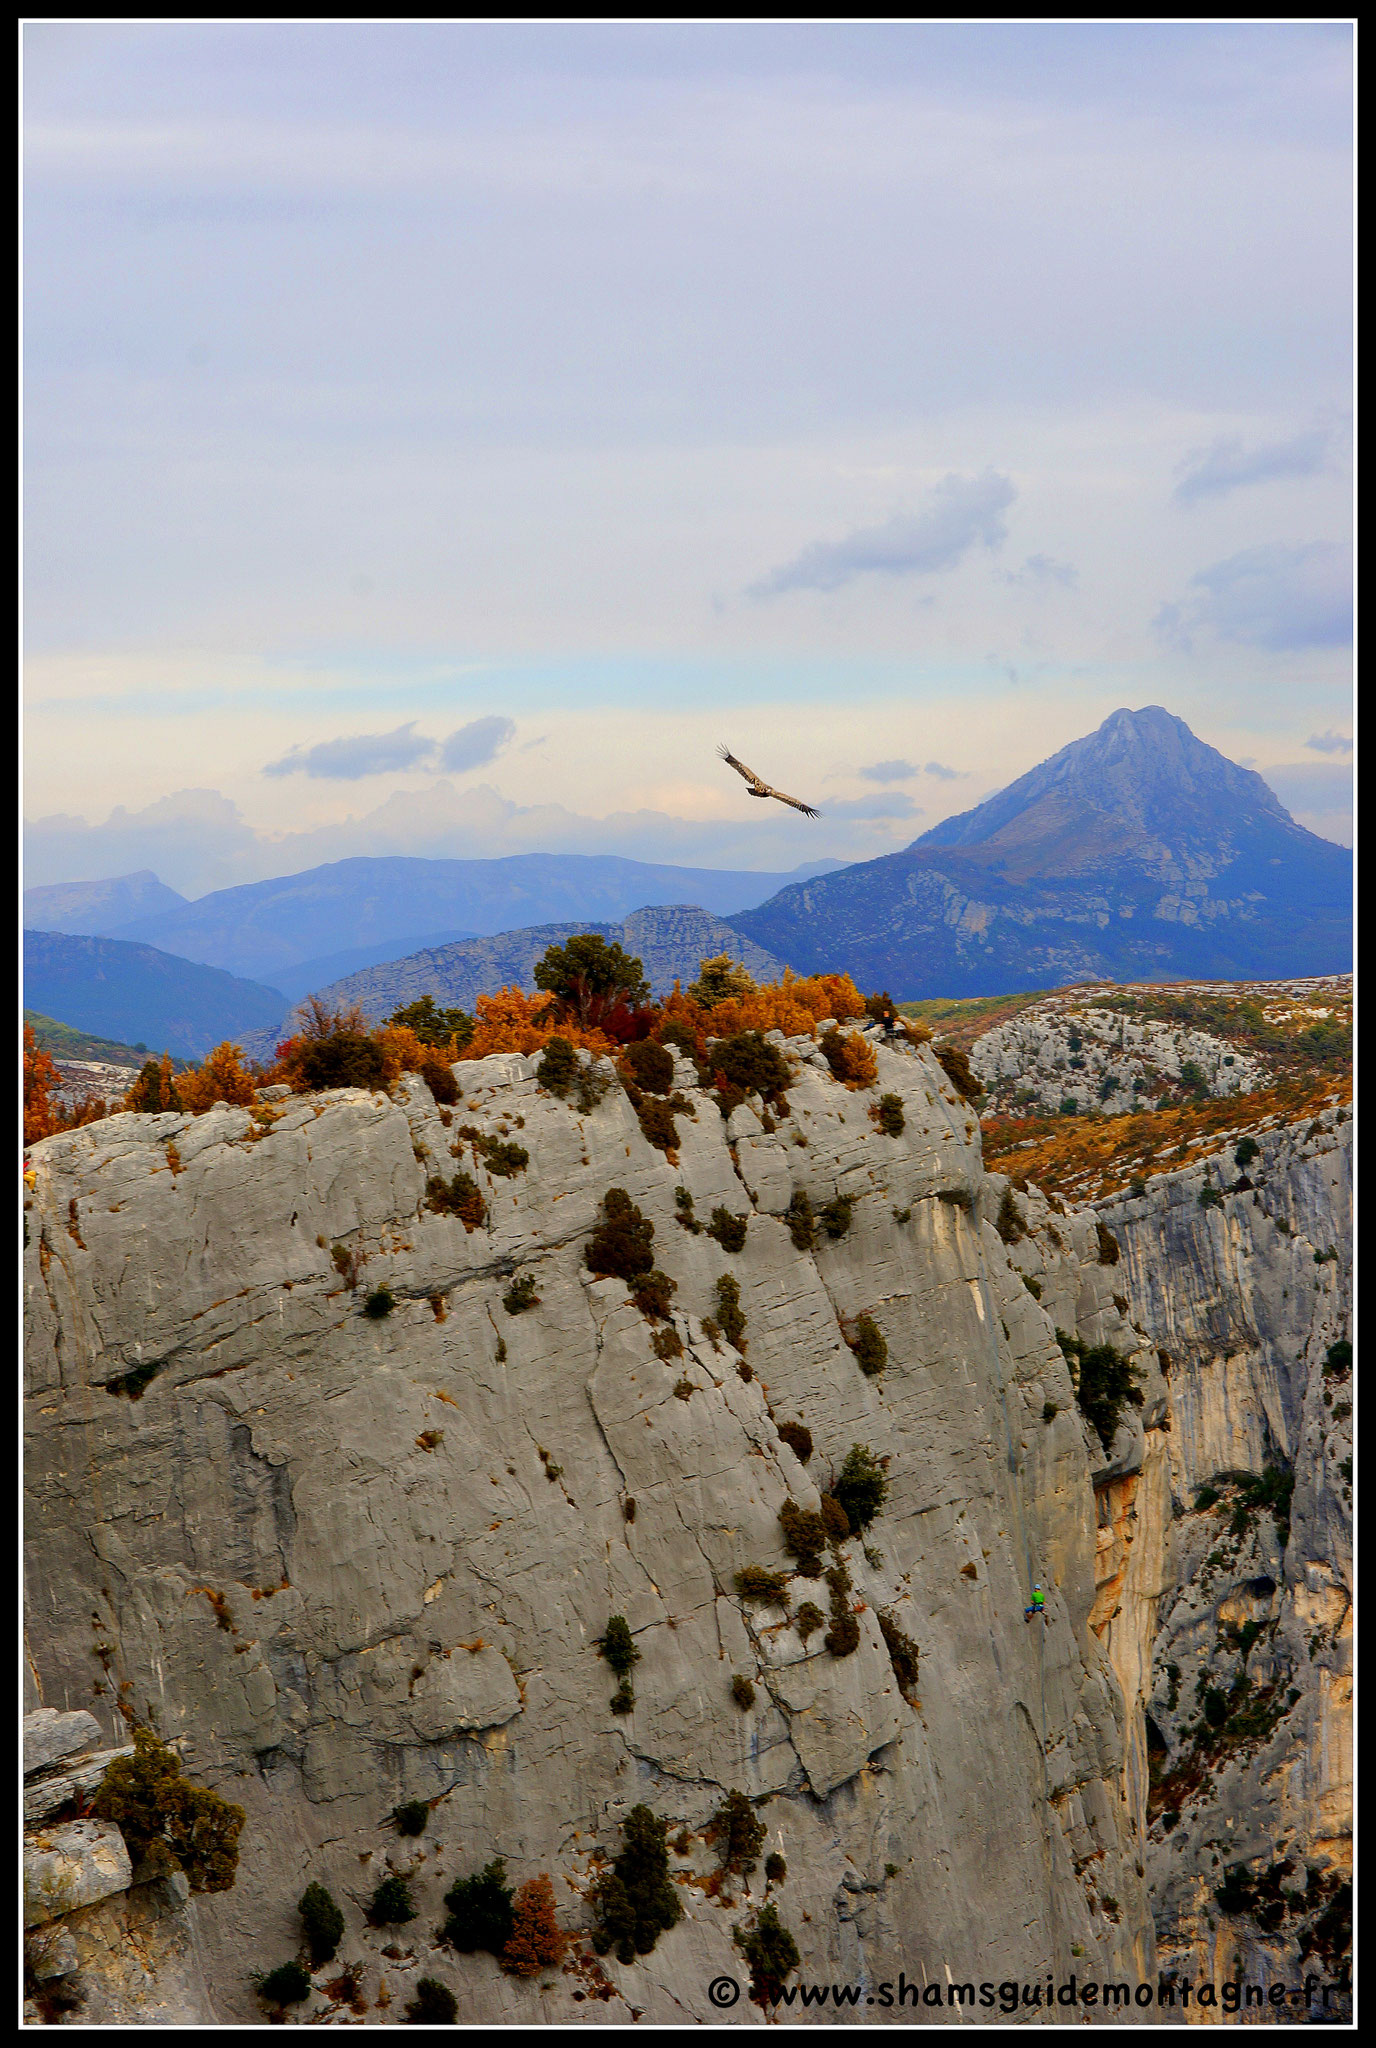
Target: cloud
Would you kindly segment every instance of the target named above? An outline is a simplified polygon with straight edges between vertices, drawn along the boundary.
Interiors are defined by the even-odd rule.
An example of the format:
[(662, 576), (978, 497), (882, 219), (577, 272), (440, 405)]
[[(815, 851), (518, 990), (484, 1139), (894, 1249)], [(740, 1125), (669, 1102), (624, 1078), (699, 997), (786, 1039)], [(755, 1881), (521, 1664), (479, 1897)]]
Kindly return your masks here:
[(263, 774), (279, 776), (300, 772), (312, 777), (350, 780), (383, 773), (404, 771), (433, 755), (435, 742), (414, 732), (414, 720), (389, 733), (360, 735), (321, 742), (307, 749), (294, 748), (285, 756), (264, 768)]
[(1176, 470), (1179, 479), (1172, 493), (1172, 502), (1185, 506), (1253, 484), (1322, 473), (1330, 464), (1333, 435), (1329, 427), (1317, 427), (1285, 441), (1263, 444), (1247, 450), (1240, 438), (1222, 437), (1206, 449), (1193, 451)]
[(439, 780), (394, 791), (372, 810), (288, 834), (254, 831), (231, 800), (213, 790), (181, 791), (132, 814), (118, 808), (103, 824), (63, 814), (25, 822), (25, 865), (27, 885), (103, 879), (148, 868), (186, 896), (288, 874), (359, 855), (489, 859), (516, 854), (613, 854), (647, 862), (762, 871), (770, 876), (819, 859), (864, 860), (895, 849), (909, 836), (899, 822), (920, 814), (907, 795), (894, 790), (825, 809), (825, 827), (772, 804), (766, 816), (741, 820), (693, 819), (643, 807), (593, 817), (555, 803), (517, 804), (488, 785)]
[(893, 575), (929, 575), (955, 567), (975, 546), (996, 547), (1007, 537), (1003, 515), (1018, 494), (1009, 478), (989, 469), (974, 479), (949, 474), (934, 488), (927, 508), (918, 514), (897, 514), (879, 526), (862, 529), (837, 542), (817, 542), (750, 588), (752, 597), (768, 597), (799, 589), (832, 591), (866, 573)]
[(858, 768), (857, 773), (863, 778), (877, 782), (899, 781), (912, 778), (920, 772), (916, 766), (903, 760), (889, 760)]
[(923, 814), (922, 808), (905, 792), (895, 790), (881, 791), (874, 796), (828, 803), (824, 813), (827, 818), (862, 820), (917, 817)]
[(934, 760), (925, 764), (924, 772), (938, 779), (943, 780), (963, 779), (965, 772), (955, 770)]
[(1182, 651), (1191, 651), (1196, 632), (1207, 631), (1219, 638), (1278, 652), (1345, 645), (1352, 634), (1351, 558), (1347, 549), (1328, 542), (1303, 545), (1269, 544), (1246, 550), (1195, 574), (1182, 601), (1162, 606), (1153, 623), (1159, 636)]
[(1072, 565), (1041, 553), (1026, 558), (1020, 571), (1005, 572), (1004, 581), (1017, 585), (1038, 584), (1072, 588), (1078, 584), (1078, 573)]
[(516, 732), (515, 722), (507, 717), (493, 715), (471, 721), (451, 734), (440, 746), (440, 760), (443, 768), (454, 773), (461, 773), (489, 762), (510, 743)]
[(1351, 754), (1353, 750), (1353, 740), (1328, 730), (1320, 735), (1311, 735), (1304, 743), (1307, 748), (1325, 754)]

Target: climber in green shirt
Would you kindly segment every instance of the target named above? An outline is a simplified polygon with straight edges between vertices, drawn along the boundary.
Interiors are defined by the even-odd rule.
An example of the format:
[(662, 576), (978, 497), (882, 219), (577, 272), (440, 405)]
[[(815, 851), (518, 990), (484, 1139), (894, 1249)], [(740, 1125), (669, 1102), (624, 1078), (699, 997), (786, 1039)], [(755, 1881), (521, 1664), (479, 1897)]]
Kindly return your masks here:
[(1025, 1610), (1025, 1622), (1029, 1622), (1034, 1615), (1044, 1615), (1045, 1601), (1044, 1589), (1039, 1584), (1033, 1588), (1031, 1603)]

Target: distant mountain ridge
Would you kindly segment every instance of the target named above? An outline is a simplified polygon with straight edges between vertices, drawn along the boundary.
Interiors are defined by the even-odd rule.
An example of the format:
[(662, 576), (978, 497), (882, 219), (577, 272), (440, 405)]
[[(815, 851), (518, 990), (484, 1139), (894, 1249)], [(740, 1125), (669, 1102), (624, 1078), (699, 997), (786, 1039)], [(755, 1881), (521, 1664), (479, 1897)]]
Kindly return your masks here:
[(188, 1059), (200, 1059), (225, 1038), (241, 1038), (277, 1023), (288, 1006), (280, 991), (145, 946), (103, 937), (32, 931), (24, 933), (24, 994), (26, 1006), (75, 1029), (132, 1046), (142, 1042), (157, 1052), (165, 1050)]
[(163, 883), (150, 869), (104, 880), (37, 886), (23, 891), (23, 924), (27, 928), (78, 933), (103, 936), (134, 920), (161, 916), (186, 906), (187, 899)]
[(736, 929), (803, 972), (843, 967), (865, 988), (886, 987), (897, 998), (994, 994), (1103, 978), (1119, 981), (1171, 978), (1264, 979), (1347, 971), (1351, 963), (1351, 856), (1296, 824), (1260, 776), (1227, 760), (1161, 707), (1115, 711), (1095, 733), (1073, 743), (971, 811), (946, 820), (902, 851), (784, 889), (767, 903), (731, 918)]
[[(586, 920), (540, 925), (427, 950), (341, 979), (316, 993), (332, 1008), (357, 1004), (373, 1022), (381, 1022), (396, 1009), (430, 993), (440, 1004), (472, 1011), (476, 997), (508, 985), (534, 992), (534, 967), (551, 945), (561, 944), (577, 933), (594, 932), (639, 958), (656, 995), (668, 994), (676, 978), (686, 985), (697, 977), (701, 960), (727, 951), (759, 980), (777, 979), (783, 964), (737, 932), (731, 924), (691, 905), (642, 907), (622, 921), (594, 923)], [(264, 1034), (246, 1048), (261, 1055), (269, 1048)]]
[[(687, 868), (598, 855), (529, 854), (486, 860), (426, 860), (400, 856), (352, 858), (282, 877), (214, 892), (191, 903), (134, 918), (109, 935), (158, 946), (169, 952), (276, 986), (288, 979), (298, 993), (314, 984), (321, 966), (343, 971), (334, 956), (355, 948), (377, 960), (398, 958), (445, 934), (464, 932), (482, 936), (557, 921), (620, 921), (639, 906), (691, 902), (718, 916), (758, 902), (798, 875)], [(805, 873), (841, 865), (823, 861)]]

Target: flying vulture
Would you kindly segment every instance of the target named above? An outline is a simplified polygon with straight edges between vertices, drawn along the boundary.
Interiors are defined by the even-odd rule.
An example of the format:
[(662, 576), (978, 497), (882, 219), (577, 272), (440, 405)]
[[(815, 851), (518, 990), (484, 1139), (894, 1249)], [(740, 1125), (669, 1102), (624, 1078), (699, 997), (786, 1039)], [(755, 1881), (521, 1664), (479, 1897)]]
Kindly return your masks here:
[(812, 818), (817, 818), (821, 814), (813, 807), (770, 786), (744, 764), (731, 754), (725, 744), (718, 748), (719, 756), (750, 784), (749, 795), (759, 798), (774, 798)]

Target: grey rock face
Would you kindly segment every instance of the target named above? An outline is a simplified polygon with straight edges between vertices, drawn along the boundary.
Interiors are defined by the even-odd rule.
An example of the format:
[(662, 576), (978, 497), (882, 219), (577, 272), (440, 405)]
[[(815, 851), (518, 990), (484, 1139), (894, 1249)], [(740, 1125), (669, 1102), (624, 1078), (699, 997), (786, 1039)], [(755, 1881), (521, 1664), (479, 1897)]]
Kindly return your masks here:
[(81, 1754), (98, 1746), (102, 1739), (100, 1725), (91, 1714), (82, 1710), (64, 1713), (51, 1708), (39, 1708), (25, 1716), (23, 1727), (24, 1773), (26, 1778), (69, 1756)]
[[(746, 1974), (730, 1935), (763, 1901), (760, 1875), (715, 1895), (704, 1829), (729, 1788), (751, 1795), (789, 1869), (777, 1902), (812, 1979), (895, 1981), (906, 1960), (948, 1958), (955, 1977), (1139, 1976), (1154, 1967), (1129, 1710), (1097, 1617), (1095, 1471), (1140, 1472), (1150, 1411), (1136, 1412), (1108, 1454), (1085, 1434), (1053, 1326), (1123, 1330), (1088, 1222), (1067, 1227), (1038, 1304), (991, 1223), (974, 1119), (928, 1051), (879, 1049), (879, 1089), (901, 1095), (907, 1128), (890, 1139), (799, 1041), (788, 1116), (725, 1125), (708, 1098), (681, 1117), (677, 1165), (649, 1145), (619, 1089), (584, 1116), (537, 1088), (533, 1061), (512, 1057), (458, 1065), (461, 1106), (443, 1114), (414, 1077), (390, 1100), (353, 1090), (279, 1103), (266, 1131), (245, 1111), (122, 1117), (35, 1146), (28, 1256), (32, 1654), (46, 1701), (93, 1708), (112, 1735), (114, 1697), (182, 1743), (188, 1772), (248, 1808), (236, 1887), (191, 1903), (222, 2022), (261, 2019), (248, 1974), (296, 1951), (296, 1899), (316, 1879), (337, 1896), (379, 2020), (395, 2019), (421, 1972), (453, 1985), (466, 2020), (713, 2022), (709, 1980)], [(515, 1883), (548, 1870), (564, 1923), (586, 1930), (588, 1884), (630, 1807), (643, 1802), (688, 1839), (676, 1867), (686, 1916), (646, 1958), (604, 1965), (612, 1996), (579, 2003), (577, 1974), (531, 1984), (433, 1946), (446, 1887), (500, 1853)], [(803, 1601), (828, 1606), (827, 1584), (793, 1576), (786, 1609), (741, 1598), (735, 1574), (750, 1563), (790, 1572), (778, 1516), (786, 1499), (811, 1510), (857, 1442), (885, 1462), (884, 1510), (839, 1549), (860, 1641), (843, 1657), (797, 1625)], [(655, 1263), (676, 1282), (669, 1322), (647, 1323), (619, 1280), (593, 1277), (583, 1254), (608, 1188), (623, 1187), (655, 1227)], [(613, 1613), (625, 1615), (640, 1653), (630, 1713), (610, 1712), (614, 1678), (593, 1645)], [(782, 1215), (795, 1192), (853, 1203), (845, 1233), (799, 1250)], [(425, 1206), (426, 1179), (461, 1167), (480, 1182), (488, 1218), (478, 1229)], [(678, 1225), (677, 1188), (749, 1219), (739, 1255)], [(409, 1876), (420, 1913), (400, 1937), (365, 1925), (363, 1908), (388, 1870)], [(488, 1173), (459, 1126), (520, 1142), (530, 1164), (512, 1177)], [(884, 1333), (888, 1366), (867, 1380), (845, 1340), (860, 1313)], [(723, 1274), (739, 1284), (743, 1350), (709, 1333)], [(917, 1684), (901, 1692), (879, 1618), (917, 1643)], [(423, 1837), (399, 1838), (388, 1817), (402, 1798), (431, 1803)], [(816, 1448), (806, 1467), (778, 1435), (782, 1421), (805, 1422)], [(538, 1299), (513, 1313), (503, 1299), (528, 1274)], [(1023, 1621), (1034, 1582), (1047, 1586), (1046, 1621)], [(360, 1311), (380, 1287), (397, 1305), (376, 1320)], [(731, 1697), (735, 1675), (756, 1687), (748, 1710)], [(317, 1989), (301, 2017), (335, 2012)]]
[[(1160, 1560), (1156, 1613), (1138, 1631), (1144, 1697), (1168, 1790), (1149, 1835), (1148, 1859), (1163, 1968), (1300, 1981), (1313, 1968), (1333, 1972), (1312, 1930), (1351, 1873), (1351, 1371), (1330, 1348), (1351, 1335), (1350, 1112), (1332, 1108), (1306, 1123), (1262, 1133), (1248, 1188), (1201, 1207), (1200, 1189), (1230, 1182), (1217, 1159), (1150, 1183), (1148, 1195), (1107, 1204), (1103, 1212), (1122, 1245), (1126, 1292), (1169, 1366), (1172, 1419), (1168, 1481), (1152, 1502)], [(1294, 1485), (1288, 1506), (1250, 1506), (1238, 1475), (1272, 1473)], [(1191, 1774), (1205, 1709), (1226, 1716), (1222, 1746)], [(1253, 1888), (1251, 1911), (1227, 1888), (1229, 1872)]]
[(24, 1926), (35, 1927), (129, 1888), (131, 1877), (130, 1859), (119, 1829), (109, 1822), (81, 1819), (43, 1832), (26, 1845), (24, 1864)]

